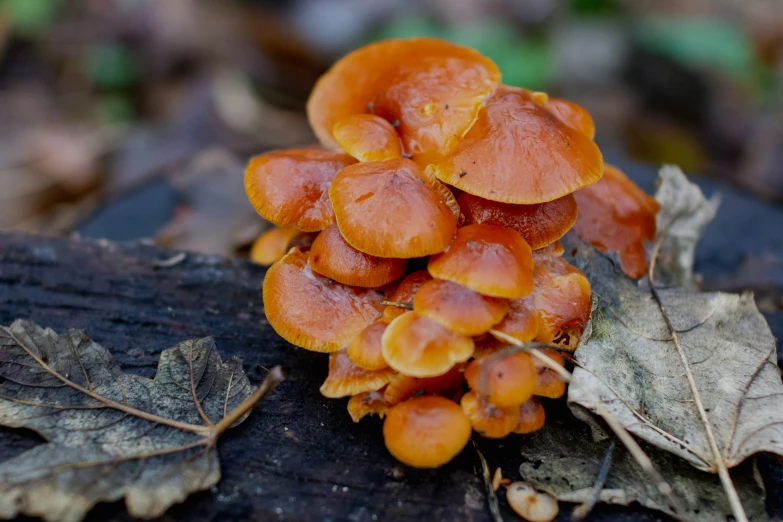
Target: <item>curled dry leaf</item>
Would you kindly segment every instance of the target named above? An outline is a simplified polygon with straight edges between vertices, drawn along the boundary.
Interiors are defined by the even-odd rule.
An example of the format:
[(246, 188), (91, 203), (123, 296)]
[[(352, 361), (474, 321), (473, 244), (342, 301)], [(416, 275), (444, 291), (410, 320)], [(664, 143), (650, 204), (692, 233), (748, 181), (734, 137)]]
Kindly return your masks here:
[(219, 435), (246, 418), (251, 408), (284, 378), (279, 367), (272, 369), (264, 382), (255, 391), (245, 376), (240, 359), (221, 360), (212, 337), (185, 341), (163, 352), (154, 380), (122, 372), (107, 350), (74, 329), (63, 336), (20, 319), (8, 327), (0, 326), (0, 425), (33, 430), (49, 441), (0, 464), (0, 518), (7, 519), (20, 515), (39, 516), (50, 522), (79, 522), (97, 502), (112, 502), (124, 498), (129, 513), (134, 517), (151, 518), (159, 516), (175, 503), (182, 502), (190, 493), (206, 489), (219, 482), (220, 472), (216, 444)]

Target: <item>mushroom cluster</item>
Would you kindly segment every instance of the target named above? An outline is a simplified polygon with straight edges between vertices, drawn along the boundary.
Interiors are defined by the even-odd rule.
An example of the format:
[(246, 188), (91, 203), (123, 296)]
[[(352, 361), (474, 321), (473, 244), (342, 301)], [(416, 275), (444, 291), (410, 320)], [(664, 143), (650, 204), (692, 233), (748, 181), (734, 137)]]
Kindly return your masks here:
[(418, 38), (374, 43), (343, 57), (317, 82), (307, 106), (309, 120), (320, 144), (253, 157), (246, 170), (245, 189), (258, 214), (278, 226), (260, 237), (253, 249), (253, 258), (271, 264), (263, 285), (264, 308), (269, 324), (292, 345), (329, 354), (328, 375), (320, 390), (328, 398), (350, 397), (347, 410), (355, 422), (372, 413), (384, 417), (383, 433), (387, 448), (398, 460), (415, 467), (438, 467), (448, 462), (464, 448), (473, 431), (491, 439), (533, 432), (544, 424), (545, 412), (539, 397), (560, 398), (567, 388), (554, 371), (538, 364), (526, 353), (503, 354), (507, 339), (553, 345), (546, 354), (565, 365), (562, 349), (574, 350), (590, 315), (591, 286), (583, 274), (561, 257), (563, 249), (558, 241), (576, 222), (584, 239), (621, 253), (636, 273), (638, 258), (636, 246), (649, 236), (648, 214), (656, 210), (619, 171), (605, 165), (593, 139), (594, 125), (587, 111), (573, 103), (503, 84), (495, 63), (473, 50), (435, 39)]

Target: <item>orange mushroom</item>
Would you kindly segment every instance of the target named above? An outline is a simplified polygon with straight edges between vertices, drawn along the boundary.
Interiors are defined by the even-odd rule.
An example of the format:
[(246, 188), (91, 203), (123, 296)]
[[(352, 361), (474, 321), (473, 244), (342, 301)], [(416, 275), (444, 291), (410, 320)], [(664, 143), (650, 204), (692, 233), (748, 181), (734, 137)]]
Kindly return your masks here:
[(353, 363), (361, 368), (369, 370), (380, 370), (389, 366), (383, 357), (381, 339), (390, 320), (382, 317), (362, 330), (357, 336), (352, 339), (347, 348), (347, 353)]
[(545, 420), (545, 410), (538, 397), (533, 397), (519, 407), (518, 420), (516, 427), (513, 430), (514, 433), (521, 434), (527, 434), (538, 430), (543, 427)]
[(530, 355), (526, 353), (515, 353), (504, 357), (493, 356), (476, 359), (469, 364), (465, 371), (465, 378), (472, 390), (476, 392), (494, 405), (500, 407), (511, 407), (518, 406), (528, 400), (533, 396), (538, 374)]
[(289, 244), (292, 239), (297, 236), (300, 232), (297, 228), (292, 226), (282, 227), (273, 226), (262, 233), (254, 242), (251, 248), (249, 256), (252, 262), (266, 266), (268, 266), (272, 264), (283, 257), (289, 249)]
[(577, 205), (573, 195), (569, 194), (550, 202), (530, 205), (516, 205), (487, 200), (464, 192), (458, 199), (458, 203), (465, 218), (465, 224), (484, 224), (500, 226), (510, 228), (518, 232), (534, 250), (540, 249), (556, 241), (568, 231), (577, 219)]
[(555, 257), (561, 257), (564, 253), (564, 247), (560, 241), (556, 241), (540, 249), (536, 250), (536, 253)]
[(656, 215), (660, 207), (655, 199), (647, 195), (618, 169), (606, 164), (603, 178), (598, 183), (574, 194), (579, 210), (579, 216), (574, 226), (577, 235), (602, 251), (614, 251), (618, 252), (623, 272), (631, 278), (639, 278), (647, 273), (647, 264), (644, 243), (653, 239), (656, 232)]
[(510, 434), (518, 424), (518, 407), (500, 407), (493, 404), (478, 395), (474, 392), (468, 392), (461, 398), (461, 406), (464, 413), (470, 420), (472, 428), (485, 438), (502, 438)]
[(536, 299), (535, 293), (528, 296), (510, 301), (508, 312), (501, 322), (492, 329), (501, 332), (512, 337), (521, 342), (527, 342), (533, 340), (538, 333), (539, 327), (539, 314), (535, 307)]
[(383, 356), (389, 366), (403, 374), (415, 377), (433, 377), (444, 374), (456, 364), (468, 360), (474, 352), (474, 343), (472, 339), (458, 334), (414, 312), (406, 312), (393, 320), (388, 326), (382, 337)]
[(447, 463), (460, 453), (470, 439), (471, 431), (471, 423), (459, 405), (447, 399), (437, 396), (423, 396), (408, 400), (390, 409), (384, 422), (383, 429), (384, 441), (391, 454), (400, 461), (411, 466), (421, 468), (432, 468), (439, 467)]
[(397, 374), (391, 379), (384, 392), (384, 397), (387, 402), (394, 405), (420, 395), (440, 395), (449, 398), (454, 398), (462, 392), (463, 384), (463, 375), (464, 365), (456, 365), (441, 376), (423, 378)]
[(478, 111), (500, 82), (500, 72), (494, 63), (474, 50), (444, 41), (430, 38), (413, 38), (388, 40), (368, 45), (350, 53), (338, 61), (317, 83), (307, 104), (307, 111), (310, 124), (321, 143), (334, 148), (339, 146), (332, 133), (337, 122), (350, 115), (370, 113), (380, 116), (395, 125), (402, 141), (404, 151), (423, 165), (430, 163), (446, 154), (472, 124)]
[(485, 333), (496, 324), (502, 320), (509, 308), (508, 300), (489, 297), (484, 296), (466, 287), (449, 281), (434, 279), (422, 285), (414, 297), (413, 304), (414, 309), (418, 314), (438, 323), (459, 334), (467, 336), (475, 336)]
[(534, 395), (541, 397), (545, 397), (555, 399), (562, 397), (566, 390), (566, 385), (554, 370), (547, 368), (539, 370), (534, 391)]
[(371, 415), (375, 415), (384, 418), (391, 406), (385, 399), (383, 393), (378, 391), (371, 391), (355, 395), (350, 398), (347, 405), (347, 409), (354, 423), (356, 423), (366, 416)]
[(353, 363), (344, 349), (330, 354), (329, 359), (329, 371), (326, 379), (320, 388), (321, 395), (331, 398), (339, 398), (359, 394), (364, 392), (380, 390), (388, 383), (394, 374), (393, 370), (385, 369), (374, 371), (361, 368)]
[(435, 166), (435, 174), (442, 181), (463, 191), (490, 200), (514, 204), (536, 204), (554, 200), (596, 182), (603, 174), (602, 156), (596, 144), (582, 133), (564, 123), (551, 112), (537, 103), (528, 91), (502, 86), (487, 103), (474, 124), (447, 158)]
[(346, 153), (363, 162), (400, 158), (402, 154), (399, 136), (390, 122), (374, 114), (353, 114), (338, 121), (331, 132), (335, 140)]
[(520, 298), (531, 293), (533, 289), (533, 280), (532, 276), (533, 260), (530, 247), (518, 233), (507, 228), (481, 224), (473, 224), (460, 228), (453, 242), (445, 252), (431, 257), (428, 264), (428, 270), (433, 277), (458, 283), (486, 296), (514, 299)]
[(593, 119), (584, 108), (574, 103), (567, 100), (555, 98), (549, 98), (544, 106), (562, 121), (573, 128), (579, 131), (592, 140), (595, 135), (595, 127)]
[(357, 161), (350, 156), (314, 148), (302, 148), (267, 153), (252, 158), (245, 172), (245, 190), (251, 203), (257, 212), (264, 218), (278, 226), (292, 225), (303, 231), (320, 231), (336, 221), (328, 194), (329, 186), (337, 173), (345, 167)]
[(263, 299), (265, 315), (270, 324), (280, 336), (293, 344), (313, 351), (332, 352), (339, 350), (364, 328), (375, 320), (384, 308), (381, 303), (385, 298), (384, 290), (372, 290), (346, 286), (314, 273), (309, 266), (308, 254), (297, 249), (293, 249), (268, 270), (263, 285)]
[(536, 288), (535, 295), (535, 307), (538, 313), (539, 325), (535, 340), (546, 343), (552, 343), (575, 349), (588, 322), (591, 309), (591, 285), (585, 276), (563, 258), (536, 254), (535, 259), (534, 279)]
[(329, 191), (340, 232), (349, 244), (362, 252), (376, 256), (390, 258), (409, 258), (425, 256), (441, 252), (452, 242), (456, 229), (456, 220), (451, 211), (438, 194), (424, 179), (424, 174), (416, 163), (406, 159), (398, 159), (379, 162), (360, 163), (344, 168), (334, 179)]
[[(412, 273), (406, 276), (399, 284), (389, 299), (391, 302), (408, 305), (412, 306), (414, 297), (416, 293), (422, 285), (433, 279), (427, 270), (420, 270)], [(402, 314), (407, 310), (403, 307), (389, 305), (384, 311), (384, 317), (392, 319)]]
[(403, 259), (381, 258), (363, 253), (350, 246), (341, 235), (337, 225), (331, 225), (320, 233), (313, 243), (310, 252), (310, 262), (312, 270), (343, 284), (371, 288), (382, 286), (400, 278), (405, 271), (407, 260)]

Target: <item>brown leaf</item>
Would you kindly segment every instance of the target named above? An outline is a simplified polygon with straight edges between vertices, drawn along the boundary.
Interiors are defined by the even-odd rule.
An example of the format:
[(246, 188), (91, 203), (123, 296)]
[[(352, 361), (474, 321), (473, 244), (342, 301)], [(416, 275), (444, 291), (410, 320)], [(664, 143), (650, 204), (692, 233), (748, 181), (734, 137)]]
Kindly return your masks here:
[(0, 464), (0, 519), (24, 514), (55, 522), (79, 522), (97, 502), (112, 502), (123, 498), (131, 516), (146, 518), (158, 517), (174, 503), (182, 502), (190, 493), (212, 487), (221, 477), (215, 442), (222, 432), (245, 419), (251, 408), (283, 378), (279, 368), (275, 368), (255, 392), (244, 373), (240, 359), (221, 360), (211, 337), (186, 341), (163, 352), (154, 380), (122, 372), (107, 350), (89, 339), (83, 331), (71, 330), (63, 336), (29, 322), (18, 320), (9, 327), (0, 327), (0, 425), (34, 430), (49, 442)]

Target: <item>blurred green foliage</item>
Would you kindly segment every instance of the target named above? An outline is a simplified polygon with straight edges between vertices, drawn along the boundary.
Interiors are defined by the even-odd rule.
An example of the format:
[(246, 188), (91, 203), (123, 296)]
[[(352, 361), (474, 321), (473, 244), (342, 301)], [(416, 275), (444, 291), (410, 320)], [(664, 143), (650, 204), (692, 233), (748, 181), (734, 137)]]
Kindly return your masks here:
[(12, 33), (23, 36), (33, 36), (49, 28), (56, 18), (60, 8), (61, 0), (0, 0), (0, 12), (10, 21)]

